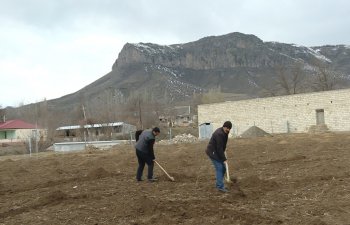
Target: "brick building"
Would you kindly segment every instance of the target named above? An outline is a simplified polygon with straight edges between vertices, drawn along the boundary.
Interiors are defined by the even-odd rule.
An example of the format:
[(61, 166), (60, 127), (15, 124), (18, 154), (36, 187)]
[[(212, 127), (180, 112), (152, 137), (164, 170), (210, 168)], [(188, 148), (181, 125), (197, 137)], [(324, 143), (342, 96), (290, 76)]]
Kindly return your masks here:
[(291, 95), (235, 101), (228, 101), (220, 103), (198, 105), (198, 122), (200, 131), (205, 126), (211, 125), (211, 130), (214, 130), (222, 125), (224, 121), (229, 120), (233, 122), (233, 128), (230, 135), (238, 136), (254, 125), (269, 133), (301, 133), (319, 129), (327, 129), (331, 131), (350, 131), (350, 89), (338, 90), (319, 92)]

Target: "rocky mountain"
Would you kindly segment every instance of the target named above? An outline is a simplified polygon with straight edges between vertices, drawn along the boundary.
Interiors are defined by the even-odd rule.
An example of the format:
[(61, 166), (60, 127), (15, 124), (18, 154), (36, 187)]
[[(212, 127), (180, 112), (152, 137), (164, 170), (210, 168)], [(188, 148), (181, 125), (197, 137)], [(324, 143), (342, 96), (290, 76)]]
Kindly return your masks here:
[(159, 45), (152, 43), (128, 43), (124, 45), (109, 73), (89, 85), (74, 93), (47, 102), (49, 108), (56, 111), (67, 112), (71, 111), (82, 103), (86, 104), (108, 100), (117, 102), (135, 95), (160, 102), (173, 104), (191, 99), (194, 94), (206, 92), (211, 89), (219, 89), (224, 93), (238, 94), (242, 98), (248, 98), (260, 96), (284, 94), (293, 90), (299, 93), (318, 90), (323, 90), (330, 87), (324, 87), (320, 83), (330, 82), (331, 88), (345, 88), (350, 87), (350, 46), (342, 45), (309, 47), (275, 42), (265, 42), (255, 36), (235, 32), (220, 36), (211, 36), (189, 43), (169, 45)]
[[(330, 46), (309, 47), (273, 42), (264, 42), (256, 36), (239, 33), (232, 33), (222, 36), (206, 37), (194, 42), (166, 46), (149, 43), (125, 44), (113, 66), (111, 72), (82, 90), (96, 95), (102, 90), (110, 88), (128, 96), (132, 92), (151, 93), (152, 97), (169, 102), (175, 102), (191, 98), (194, 93), (205, 92), (213, 88), (220, 88), (222, 92), (229, 93), (243, 94), (249, 97), (262, 95), (264, 91), (273, 89), (279, 76), (277, 69), (283, 66), (287, 78), (291, 76), (290, 72), (297, 63), (302, 63), (301, 73), (305, 77), (315, 75), (315, 71), (321, 66), (326, 66), (328, 70), (334, 70), (342, 80), (336, 88), (349, 87), (350, 67), (350, 47), (342, 45)], [(310, 88), (298, 92), (312, 91)], [(284, 94), (278, 91), (274, 94)]]

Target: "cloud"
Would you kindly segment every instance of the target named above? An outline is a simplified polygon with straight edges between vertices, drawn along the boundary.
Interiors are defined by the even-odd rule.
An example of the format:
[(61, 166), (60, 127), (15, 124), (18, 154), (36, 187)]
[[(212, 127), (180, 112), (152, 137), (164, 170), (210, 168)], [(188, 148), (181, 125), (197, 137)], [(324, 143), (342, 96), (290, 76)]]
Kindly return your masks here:
[(40, 101), (45, 98), (50, 99), (59, 97), (74, 92), (91, 83), (110, 71), (113, 63), (117, 56), (119, 50), (125, 42), (120, 40), (113, 34), (99, 30), (92, 32), (83, 28), (75, 30), (74, 32), (38, 30), (23, 24), (16, 24), (14, 29), (12, 25), (5, 28), (7, 34), (0, 38), (0, 42), (5, 43), (1, 48), (0, 55), (2, 59), (0, 62), (0, 69), (2, 76), (1, 86), (3, 91), (8, 89), (9, 95), (0, 95), (0, 105), (4, 106), (9, 105), (15, 106), (21, 103), (29, 104), (28, 103)]
[[(244, 1), (232, 0), (191, 0), (164, 1), (158, 0), (135, 0), (131, 1), (111, 0), (2, 0), (0, 10), (0, 69), (2, 93), (12, 93), (0, 96), (0, 106), (15, 105), (22, 100), (26, 103), (34, 102), (46, 98), (50, 99), (59, 97), (76, 91), (98, 79), (109, 72), (123, 45), (127, 42), (151, 42), (159, 44), (173, 44), (191, 42), (207, 36), (220, 35), (232, 32), (240, 32), (255, 35), (265, 41), (275, 41), (310, 46), (330, 44), (349, 44), (349, 32), (347, 28), (350, 23), (350, 17), (347, 12), (350, 4), (347, 0), (320, 1), (316, 0), (248, 0)], [(16, 87), (16, 92), (12, 91), (12, 87)]]

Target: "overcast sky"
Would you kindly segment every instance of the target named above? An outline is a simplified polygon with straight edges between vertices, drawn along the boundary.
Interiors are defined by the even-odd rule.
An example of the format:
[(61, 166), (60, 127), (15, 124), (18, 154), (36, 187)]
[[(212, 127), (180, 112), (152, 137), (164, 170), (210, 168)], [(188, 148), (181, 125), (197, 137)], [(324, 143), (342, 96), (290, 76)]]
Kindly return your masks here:
[(238, 32), (255, 35), (264, 41), (273, 41), (310, 46), (345, 44), (350, 45), (350, 13), (350, 1), (345, 0), (206, 0), (70, 0), (0, 0), (0, 107), (16, 106), (40, 101), (44, 99), (51, 99), (75, 92), (103, 76), (109, 72), (121, 49), (125, 43), (150, 42), (164, 45), (191, 42), (207, 36), (221, 35), (233, 32)]

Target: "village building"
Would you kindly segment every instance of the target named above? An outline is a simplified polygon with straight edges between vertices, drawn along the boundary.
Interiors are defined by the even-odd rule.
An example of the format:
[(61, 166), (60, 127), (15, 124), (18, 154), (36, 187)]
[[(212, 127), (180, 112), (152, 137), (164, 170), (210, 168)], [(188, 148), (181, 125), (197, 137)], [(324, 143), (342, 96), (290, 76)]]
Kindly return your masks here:
[(191, 110), (191, 106), (175, 106), (168, 110), (167, 109), (166, 115), (163, 115), (159, 116), (159, 121), (161, 125), (171, 127), (183, 127), (192, 126), (195, 122), (196, 124), (197, 116), (196, 114), (195, 116)]
[(308, 93), (273, 97), (249, 99), (250, 100), (228, 101), (219, 103), (198, 105), (199, 138), (208, 138), (216, 128), (220, 127), (226, 120), (230, 120), (234, 124), (229, 136), (239, 136), (250, 128), (254, 126), (258, 127), (266, 132), (271, 134), (282, 133), (299, 133), (323, 131), (327, 130), (335, 132), (338, 131), (350, 131), (350, 89), (343, 89), (329, 91)]
[(40, 126), (33, 124), (17, 119), (15, 120), (9, 120), (4, 122), (0, 122), (0, 142), (19, 142), (28, 141), (29, 138), (34, 138), (38, 140), (45, 140), (47, 135), (47, 130), (40, 127)]
[(56, 130), (56, 138), (60, 137), (67, 141), (85, 141), (83, 140), (97, 141), (104, 140), (129, 138), (130, 134), (136, 131), (136, 126), (122, 122), (113, 122), (109, 123), (92, 124), (80, 125), (74, 125), (58, 127)]

